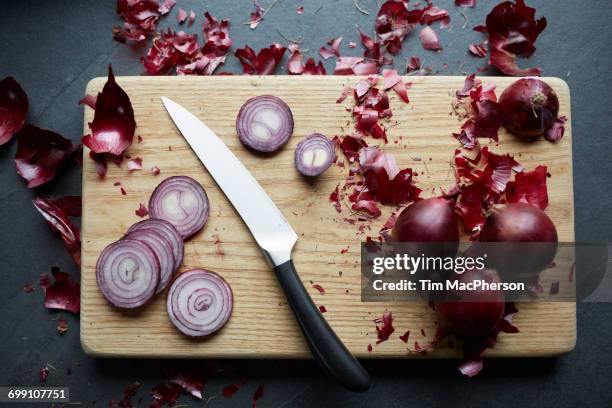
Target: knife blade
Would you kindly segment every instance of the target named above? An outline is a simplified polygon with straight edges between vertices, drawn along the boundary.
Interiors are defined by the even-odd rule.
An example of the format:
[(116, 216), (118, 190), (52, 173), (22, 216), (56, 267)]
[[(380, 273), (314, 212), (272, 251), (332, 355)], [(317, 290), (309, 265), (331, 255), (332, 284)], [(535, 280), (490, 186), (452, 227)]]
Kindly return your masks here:
[(163, 103), (180, 132), (244, 221), (260, 247), (270, 262), (275, 266), (279, 265), (289, 260), (291, 251), (298, 237), (281, 212), (252, 175), (229, 149), (209, 128), (190, 112), (168, 98), (162, 97)]
[(319, 311), (301, 282), (291, 258), (291, 252), (298, 237), (281, 212), (248, 170), (215, 133), (194, 115), (182, 106), (168, 98), (162, 97), (162, 101), (171, 118), (180, 132), (239, 214), (254, 237), (276, 275), (308, 345), (313, 355), (330, 375), (347, 388), (356, 391), (366, 391), (370, 384), (369, 374), (352, 355), (336, 335)]

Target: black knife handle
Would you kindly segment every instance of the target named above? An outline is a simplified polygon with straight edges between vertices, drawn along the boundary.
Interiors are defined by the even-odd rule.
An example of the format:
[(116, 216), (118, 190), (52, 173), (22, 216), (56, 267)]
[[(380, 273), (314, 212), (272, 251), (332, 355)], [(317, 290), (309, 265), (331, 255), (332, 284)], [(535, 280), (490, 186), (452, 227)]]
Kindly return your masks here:
[(354, 391), (366, 391), (370, 385), (370, 377), (368, 373), (349, 351), (333, 331), (312, 300), (302, 283), (296, 271), (292, 259), (274, 268), (274, 269), (288, 301), (310, 349), (314, 357), (322, 365), (325, 370), (347, 389)]

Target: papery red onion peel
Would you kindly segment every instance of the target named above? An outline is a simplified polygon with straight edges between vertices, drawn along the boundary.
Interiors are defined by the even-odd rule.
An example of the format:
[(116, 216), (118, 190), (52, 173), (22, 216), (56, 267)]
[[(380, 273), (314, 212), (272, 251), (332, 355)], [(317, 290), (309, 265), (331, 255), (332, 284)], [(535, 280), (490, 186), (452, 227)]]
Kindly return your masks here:
[(24, 124), (29, 107), (28, 98), (25, 92), (13, 77), (5, 77), (0, 83), (0, 146), (8, 142), (17, 131), (21, 129)]

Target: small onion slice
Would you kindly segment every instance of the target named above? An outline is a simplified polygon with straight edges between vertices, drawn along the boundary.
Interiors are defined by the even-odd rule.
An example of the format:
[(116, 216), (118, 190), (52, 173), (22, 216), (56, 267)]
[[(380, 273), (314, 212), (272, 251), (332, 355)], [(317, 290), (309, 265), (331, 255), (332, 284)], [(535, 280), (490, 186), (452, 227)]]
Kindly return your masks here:
[(273, 152), (281, 148), (289, 139), (293, 132), (294, 124), (292, 112), (287, 104), (281, 99), (275, 96), (266, 95), (251, 98), (244, 103), (239, 112), (236, 121), (236, 131), (241, 142), (248, 147), (256, 151), (263, 152)]
[(164, 236), (171, 246), (174, 260), (173, 271), (177, 271), (183, 261), (184, 251), (184, 245), (182, 237), (174, 226), (169, 222), (165, 220), (152, 218), (138, 222), (130, 227), (127, 232), (126, 235), (132, 232), (144, 229), (145, 230), (152, 230)]
[(186, 176), (174, 176), (166, 179), (157, 186), (150, 197), (149, 206), (149, 211), (151, 218), (165, 220), (171, 223), (177, 230), (183, 239), (190, 237), (204, 227), (208, 218), (209, 208), (209, 203), (208, 198), (204, 189), (197, 181), (190, 177)]
[(298, 171), (305, 176), (318, 176), (327, 170), (333, 162), (335, 157), (335, 144), (325, 136), (321, 134), (316, 133), (302, 139), (298, 144), (295, 151), (295, 164)]
[(193, 269), (180, 274), (172, 284), (169, 291), (167, 301), (167, 309), (170, 320), (181, 332), (188, 336), (195, 337), (207, 336), (221, 329), (227, 322), (232, 312), (233, 306), (233, 294), (230, 286), (222, 277), (215, 273), (204, 269)]
[(158, 285), (160, 272), (159, 262), (153, 250), (144, 242), (128, 239), (124, 239), (108, 245), (102, 252), (96, 264), (96, 275), (97, 283), (104, 297), (114, 306), (120, 308), (131, 309), (139, 307), (152, 298)]
[(140, 241), (148, 245), (153, 251), (158, 259), (160, 270), (160, 278), (155, 292), (156, 294), (161, 292), (167, 287), (170, 282), (175, 270), (174, 266), (175, 262), (171, 243), (160, 233), (152, 229), (139, 229), (129, 233), (124, 236), (124, 239)]

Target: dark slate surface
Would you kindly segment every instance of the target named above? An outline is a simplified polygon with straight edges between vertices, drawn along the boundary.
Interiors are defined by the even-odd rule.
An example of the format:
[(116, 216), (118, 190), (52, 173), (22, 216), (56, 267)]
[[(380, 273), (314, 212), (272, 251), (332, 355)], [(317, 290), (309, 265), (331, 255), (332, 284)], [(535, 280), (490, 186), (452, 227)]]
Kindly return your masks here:
[[(221, 362), (226, 372), (210, 376), (204, 393), (211, 406), (248, 406), (257, 383), (267, 384), (260, 407), (303, 407), (450, 406), (609, 406), (611, 394), (610, 384), (612, 320), (610, 304), (582, 304), (578, 306), (578, 344), (571, 354), (555, 359), (523, 359), (487, 361), (484, 373), (473, 379), (461, 378), (452, 361), (366, 361), (374, 379), (371, 390), (362, 396), (345, 392), (323, 377), (311, 361), (242, 361)], [(150, 389), (177, 368), (202, 368), (203, 362), (125, 360), (96, 360), (85, 356), (79, 345), (77, 317), (43, 309), (41, 289), (26, 295), (21, 288), (56, 264), (78, 276), (78, 272), (59, 239), (54, 238), (29, 202), (36, 195), (80, 194), (80, 171), (74, 167), (65, 171), (52, 183), (31, 192), (14, 171), (13, 157), (16, 147), (14, 142), (0, 148), (0, 256), (1, 268), (0, 303), (3, 313), (0, 335), (0, 386), (39, 384), (37, 371), (45, 364), (53, 365), (46, 385), (70, 386), (73, 401), (80, 401), (82, 406), (107, 406), (110, 399), (120, 399), (125, 386), (136, 380), (144, 383), (135, 400), (143, 396), (142, 406), (148, 405)], [(114, 1), (86, 0), (24, 1), (3, 2), (0, 15), (0, 78), (11, 74), (22, 84), (30, 98), (29, 123), (55, 130), (76, 141), (82, 132), (82, 108), (77, 105), (88, 79), (106, 74), (107, 64), (112, 63), (118, 75), (139, 75), (142, 71), (138, 56), (142, 52), (111, 40), (110, 27), (118, 23)], [(609, 190), (611, 169), (609, 132), (612, 122), (610, 103), (612, 49), (609, 45), (611, 10), (609, 1), (529, 1), (549, 20), (549, 26), (537, 42), (538, 52), (528, 63), (541, 66), (545, 75), (563, 77), (571, 87), (573, 108), (576, 233), (578, 240), (612, 240), (612, 219), (608, 212), (612, 205)], [(372, 15), (358, 13), (351, 1), (304, 1), (305, 14), (295, 14), (296, 0), (282, 0), (254, 32), (242, 24), (251, 10), (250, 1), (178, 1), (181, 8), (197, 10), (198, 20), (191, 31), (199, 33), (203, 10), (208, 9), (215, 15), (232, 20), (231, 36), (240, 48), (246, 43), (257, 49), (283, 40), (279, 32), (289, 37), (305, 36), (304, 45), (313, 55), (328, 37), (345, 36), (344, 54), (357, 54), (362, 50), (345, 48), (348, 41), (358, 42), (355, 24), (371, 33), (376, 6), (374, 1), (358, 0)], [(407, 57), (416, 54), (443, 74), (460, 74), (485, 63), (465, 54), (468, 43), (481, 41), (481, 34), (462, 28), (464, 11), (470, 28), (483, 20), (492, 2), (480, 1), (476, 9), (456, 9), (450, 0), (435, 3), (450, 10), (454, 27), (439, 34), (445, 49), (440, 55), (423, 51), (415, 35), (405, 40), (401, 56), (396, 59), (396, 67), (401, 70)], [(220, 396), (220, 390), (243, 374), (250, 380), (231, 400)], [(71, 328), (63, 338), (54, 329), (58, 315), (66, 316)], [(241, 66), (231, 57), (223, 69), (239, 74)], [(159, 26), (176, 25), (177, 8)], [(184, 395), (179, 402), (188, 406), (203, 406)], [(324, 64), (330, 73), (334, 66), (331, 59)]]

